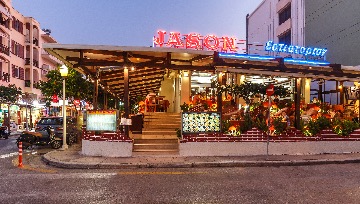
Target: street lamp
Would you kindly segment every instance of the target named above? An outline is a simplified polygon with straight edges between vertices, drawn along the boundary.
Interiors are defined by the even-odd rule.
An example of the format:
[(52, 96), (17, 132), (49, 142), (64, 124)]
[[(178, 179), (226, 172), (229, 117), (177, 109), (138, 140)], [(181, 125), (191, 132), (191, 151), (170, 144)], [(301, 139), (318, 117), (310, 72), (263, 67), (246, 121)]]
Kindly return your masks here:
[(60, 68), (60, 73), (63, 78), (63, 108), (62, 106), (63, 112), (63, 141), (62, 150), (64, 150), (68, 149), (68, 146), (66, 140), (66, 114), (65, 97), (65, 84), (66, 78), (68, 74), (68, 68), (64, 65), (63, 64)]

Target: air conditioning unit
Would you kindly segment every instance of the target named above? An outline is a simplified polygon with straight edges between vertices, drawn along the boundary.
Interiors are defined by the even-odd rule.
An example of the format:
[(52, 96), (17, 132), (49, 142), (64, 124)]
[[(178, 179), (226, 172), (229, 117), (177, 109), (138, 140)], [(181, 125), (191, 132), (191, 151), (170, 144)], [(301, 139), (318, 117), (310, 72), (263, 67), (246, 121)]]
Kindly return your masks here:
[(49, 66), (51, 65), (43, 64), (42, 67), (43, 70), (49, 71), (51, 67)]

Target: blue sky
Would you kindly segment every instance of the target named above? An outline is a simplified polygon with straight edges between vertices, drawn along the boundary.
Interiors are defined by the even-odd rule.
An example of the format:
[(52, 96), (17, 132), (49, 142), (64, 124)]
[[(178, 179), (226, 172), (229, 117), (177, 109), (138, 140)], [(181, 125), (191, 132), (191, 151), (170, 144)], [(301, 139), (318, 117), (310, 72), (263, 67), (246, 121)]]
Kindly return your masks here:
[(245, 39), (245, 22), (246, 14), (250, 13), (259, 5), (262, 0), (177, 0), (179, 1), (167, 0), (56, 0), (12, 0), (14, 8), (25, 16), (29, 16), (33, 17), (40, 23), (42, 28), (51, 29), (52, 35), (59, 43), (74, 44), (110, 45), (133, 46), (151, 46), (153, 37), (158, 30), (173, 31), (177, 31), (183, 34), (194, 32), (204, 35), (211, 34), (222, 36), (236, 37), (238, 39)]

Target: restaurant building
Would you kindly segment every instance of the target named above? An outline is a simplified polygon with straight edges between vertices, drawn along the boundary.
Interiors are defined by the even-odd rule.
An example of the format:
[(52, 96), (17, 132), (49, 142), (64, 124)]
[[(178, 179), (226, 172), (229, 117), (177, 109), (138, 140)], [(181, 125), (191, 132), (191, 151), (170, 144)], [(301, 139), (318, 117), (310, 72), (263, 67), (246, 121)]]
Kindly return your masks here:
[[(308, 103), (302, 99), (310, 96), (310, 80), (326, 79), (356, 82), (360, 76), (359, 70), (355, 67), (343, 67), (338, 64), (331, 64), (323, 59), (328, 51), (326, 48), (280, 43), (269, 40), (264, 43), (263, 49), (267, 52), (281, 52), (285, 54), (310, 55), (322, 59), (310, 60), (266, 55), (244, 54), (237, 54), (237, 39), (233, 37), (208, 35), (201, 35), (196, 33), (182, 34), (175, 32), (158, 31), (153, 40), (154, 47), (132, 47), (85, 45), (43, 44), (44, 48), (50, 53), (63, 61), (67, 66), (75, 69), (94, 81), (96, 85), (123, 101), (125, 108), (119, 124), (110, 118), (117, 118), (116, 110), (98, 110), (88, 113), (88, 118), (83, 129), (82, 151), (85, 155), (108, 156), (129, 156), (140, 153), (150, 154), (154, 151), (153, 147), (161, 143), (160, 147), (172, 147), (160, 149), (166, 153), (170, 151), (185, 156), (218, 156), (266, 154), (270, 142), (270, 154), (329, 153), (354, 151), (358, 148), (357, 135), (337, 143), (328, 143), (334, 138), (339, 138), (332, 132), (315, 133), (308, 131), (311, 137), (306, 137), (301, 130), (301, 121), (308, 116), (307, 121), (325, 116), (325, 112), (320, 112), (317, 102)], [(277, 135), (276, 129), (266, 132), (251, 128), (238, 134), (237, 129), (245, 126), (244, 113), (259, 108), (264, 108), (266, 103), (269, 104), (268, 115), (278, 119), (283, 119), (278, 114), (285, 112), (291, 120), (287, 129)], [(207, 73), (215, 79), (205, 90), (204, 96), (192, 93), (191, 73)], [(155, 97), (154, 104), (144, 101), (137, 101), (139, 106), (144, 106), (143, 120), (138, 124), (129, 107), (139, 97)], [(285, 94), (279, 93), (280, 99), (289, 102), (286, 109), (272, 106), (270, 101), (276, 101), (276, 90), (287, 90)], [(224, 129), (223, 119), (234, 114), (235, 118), (226, 119), (234, 128)], [(161, 105), (158, 101), (167, 99), (170, 105), (167, 110), (160, 110)], [(266, 85), (266, 93), (252, 88)], [(339, 97), (345, 98), (344, 90), (339, 88)], [(101, 125), (96, 124), (97, 118), (101, 118)], [(176, 141), (174, 143), (166, 143), (160, 140)], [(181, 129), (180, 136), (174, 128)], [(249, 85), (248, 89), (238, 90)], [(250, 95), (243, 94), (248, 90)]]

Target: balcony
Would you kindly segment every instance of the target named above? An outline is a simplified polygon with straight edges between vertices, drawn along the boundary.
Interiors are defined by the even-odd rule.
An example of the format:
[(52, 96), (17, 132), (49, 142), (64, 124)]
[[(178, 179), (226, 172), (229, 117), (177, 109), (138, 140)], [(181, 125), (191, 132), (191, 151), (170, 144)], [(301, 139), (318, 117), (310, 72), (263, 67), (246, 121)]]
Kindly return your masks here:
[(1, 80), (6, 82), (10, 82), (10, 74), (8, 73), (3, 72), (1, 73), (0, 74), (0, 78)]
[(280, 13), (280, 11), (287, 7), (290, 3), (291, 5), (291, 0), (280, 0), (276, 5), (276, 9), (277, 13)]
[(276, 36), (278, 37), (282, 35), (287, 32), (287, 31), (291, 29), (291, 18), (287, 20), (276, 28)]
[(33, 88), (38, 89), (40, 89), (40, 82), (35, 82), (34, 80), (33, 87)]
[(25, 80), (25, 87), (31, 87), (31, 81), (29, 80)]
[(33, 66), (37, 67), (38, 68), (39, 68), (39, 64), (38, 60), (33, 60)]
[(42, 57), (45, 58), (55, 64), (61, 64), (62, 62), (52, 55), (47, 52), (46, 50), (42, 49), (41, 52)]
[(39, 46), (39, 44), (38, 39), (34, 38), (33, 39), (33, 43), (35, 46)]
[(5, 46), (7, 45), (0, 44), (0, 52), (5, 54), (9, 56), (10, 55), (10, 51), (9, 47)]
[(25, 58), (25, 65), (30, 65), (30, 58)]

